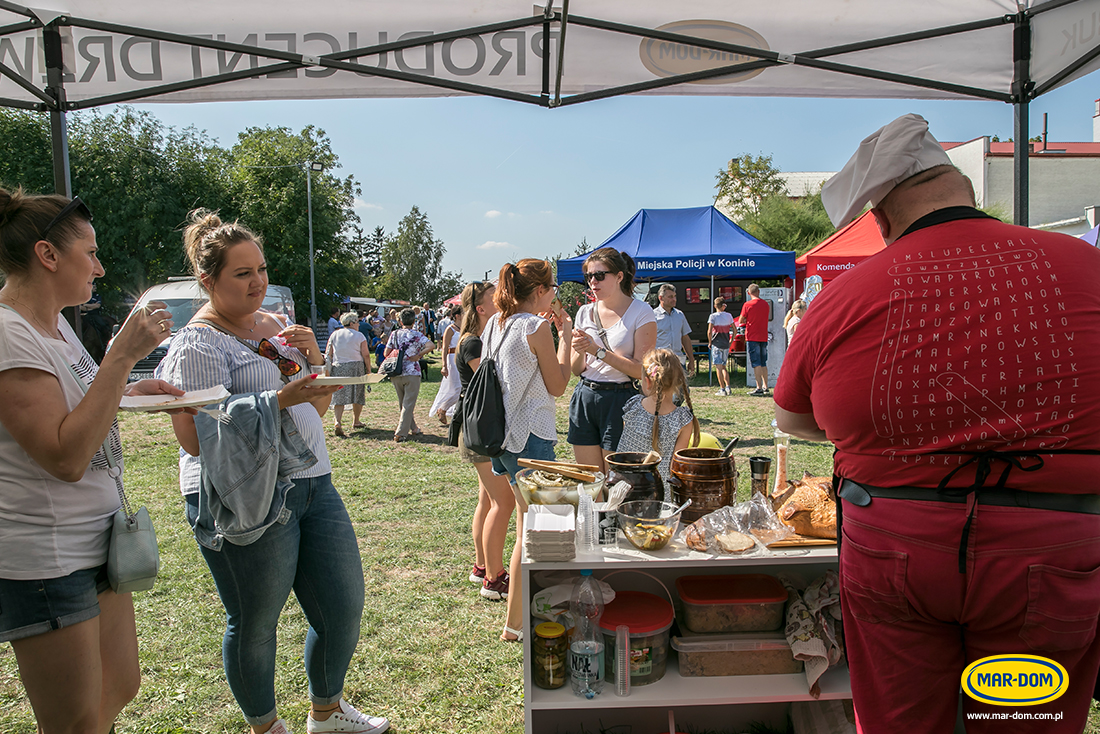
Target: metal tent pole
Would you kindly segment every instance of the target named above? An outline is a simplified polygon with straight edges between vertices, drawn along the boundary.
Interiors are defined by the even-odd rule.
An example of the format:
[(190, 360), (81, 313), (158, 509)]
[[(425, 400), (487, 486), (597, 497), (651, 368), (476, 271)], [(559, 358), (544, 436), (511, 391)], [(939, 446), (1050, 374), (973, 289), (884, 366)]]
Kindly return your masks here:
[[(66, 96), (64, 86), (64, 70), (63, 47), (58, 26), (54, 23), (43, 27), (43, 49), (47, 75), (47, 92), (53, 99), (49, 112), (50, 120), (54, 192), (71, 199), (73, 195), (71, 180), (66, 112)], [(77, 337), (83, 342), (80, 306), (72, 307), (67, 317)]]
[[(713, 358), (710, 352), (709, 338), (708, 341), (708, 387), (712, 387), (714, 372)], [(710, 277), (710, 292), (709, 296), (710, 306), (710, 312), (712, 316), (714, 312), (714, 277), (712, 273)]]
[(1014, 102), (1014, 179), (1013, 218), (1015, 224), (1025, 226), (1029, 225), (1029, 101), (1034, 85), (1030, 78), (1031, 40), (1030, 15), (1021, 12), (1015, 16), (1015, 22), (1013, 42), (1014, 76), (1012, 87)]

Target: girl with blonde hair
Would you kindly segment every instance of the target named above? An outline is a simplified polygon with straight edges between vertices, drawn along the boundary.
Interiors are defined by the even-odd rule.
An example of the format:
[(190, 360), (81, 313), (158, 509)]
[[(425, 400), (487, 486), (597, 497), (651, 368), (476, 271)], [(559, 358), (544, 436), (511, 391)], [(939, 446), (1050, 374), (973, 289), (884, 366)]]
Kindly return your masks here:
[[(653, 349), (642, 358), (641, 395), (634, 396), (625, 405), (623, 411), (624, 428), (618, 447), (618, 451), (647, 452), (651, 449), (661, 454), (659, 471), (665, 483), (665, 501), (671, 501), (669, 483), (671, 457), (676, 450), (687, 448), (691, 442), (698, 443), (700, 430), (698, 421), (694, 415), (685, 373), (677, 357), (669, 349)], [(685, 405), (678, 406), (674, 403), (678, 394), (683, 396)]]

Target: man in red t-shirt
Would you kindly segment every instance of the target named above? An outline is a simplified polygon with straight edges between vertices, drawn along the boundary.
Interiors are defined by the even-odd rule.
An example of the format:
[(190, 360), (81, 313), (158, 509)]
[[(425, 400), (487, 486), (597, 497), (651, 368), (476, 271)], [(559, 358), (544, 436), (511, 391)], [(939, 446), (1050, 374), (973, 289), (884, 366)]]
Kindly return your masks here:
[(747, 344), (747, 360), (753, 371), (757, 388), (747, 394), (754, 396), (768, 396), (767, 348), (768, 344), (768, 324), (770, 313), (769, 304), (759, 297), (760, 287), (755, 283), (749, 285), (746, 290), (750, 298), (743, 306), (737, 323), (745, 327), (745, 336)]
[[(1032, 655), (1054, 660), (1069, 672), (1066, 692), (1052, 702), (1026, 707), (1029, 719), (967, 720), (967, 732), (1078, 733), (1084, 728), (1100, 661), (1100, 517), (1100, 297), (1095, 286), (1100, 251), (1072, 237), (1003, 224), (975, 209), (971, 184), (949, 161), (921, 118), (909, 114), (873, 134), (822, 193), (826, 208), (839, 226), (861, 211), (868, 200), (888, 248), (832, 281), (813, 302), (785, 359), (775, 395), (778, 427), (799, 437), (833, 441), (843, 522), (840, 558), (841, 598), (853, 697), (863, 733), (953, 730), (964, 668), (992, 655)], [(964, 694), (965, 713), (1013, 712)]]

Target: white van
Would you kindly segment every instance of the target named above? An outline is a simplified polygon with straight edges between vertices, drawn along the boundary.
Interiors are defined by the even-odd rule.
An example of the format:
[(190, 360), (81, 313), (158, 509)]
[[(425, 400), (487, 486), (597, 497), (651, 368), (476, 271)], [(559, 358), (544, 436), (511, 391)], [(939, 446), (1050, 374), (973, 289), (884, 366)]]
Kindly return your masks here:
[[(166, 283), (154, 286), (141, 295), (137, 303), (138, 307), (150, 301), (161, 301), (167, 304), (174, 325), (170, 334), (146, 357), (138, 361), (130, 375), (130, 382), (153, 377), (154, 371), (166, 354), (173, 334), (180, 328), (187, 324), (201, 306), (208, 300), (208, 296), (193, 277), (173, 277)], [(287, 318), (289, 323), (295, 323), (294, 301), (289, 287), (269, 284), (261, 309)]]

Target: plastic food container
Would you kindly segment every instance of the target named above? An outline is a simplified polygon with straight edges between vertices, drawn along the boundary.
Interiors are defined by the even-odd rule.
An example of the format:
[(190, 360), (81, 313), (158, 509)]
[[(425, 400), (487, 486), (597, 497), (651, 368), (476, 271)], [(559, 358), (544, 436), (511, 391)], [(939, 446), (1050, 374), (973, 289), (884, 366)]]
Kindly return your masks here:
[(767, 633), (745, 633), (729, 635), (687, 635), (671, 638), (671, 645), (678, 653), (679, 674), (683, 677), (786, 674), (799, 673), (803, 668), (803, 662), (795, 659), (789, 644), (782, 632)]
[(582, 485), (587, 493), (595, 500), (606, 484), (604, 474), (597, 474), (596, 482), (582, 483), (538, 470), (528, 468), (516, 473), (516, 484), (527, 505), (546, 505), (569, 504), (575, 507), (578, 503), (578, 484)]
[(761, 574), (738, 575), (686, 576), (676, 579), (676, 588), (683, 605), (683, 623), (688, 630), (698, 633), (730, 633), (778, 630), (783, 623), (787, 591), (775, 577)]
[(632, 687), (659, 681), (665, 674), (669, 645), (669, 630), (673, 621), (673, 608), (667, 600), (645, 592), (623, 591), (616, 593), (615, 599), (605, 607), (600, 624), (605, 646), (605, 678), (609, 684), (614, 684), (616, 671), (610, 661), (616, 660), (616, 627), (626, 624), (630, 631), (630, 683)]

